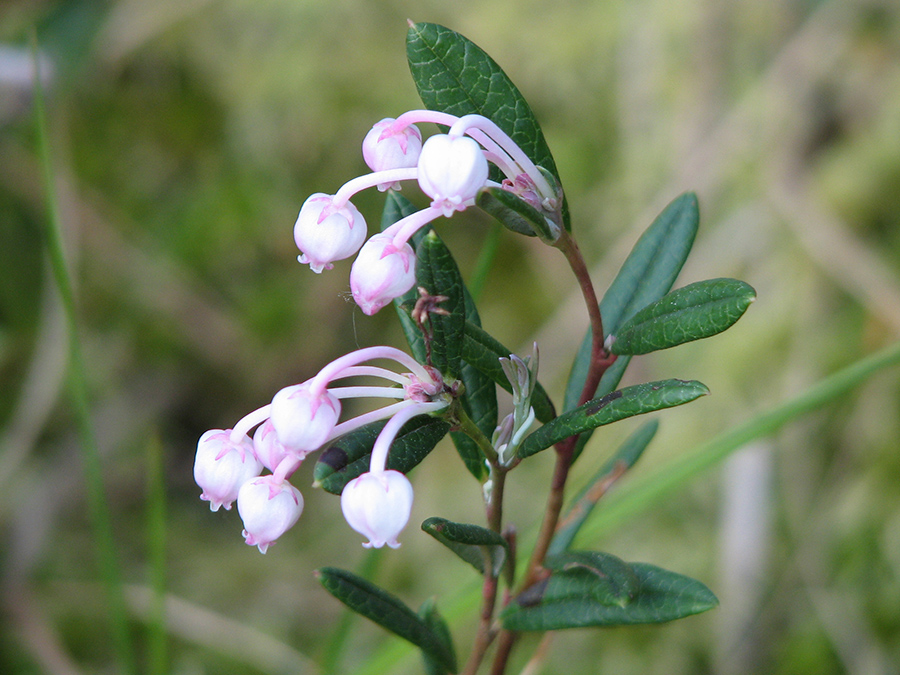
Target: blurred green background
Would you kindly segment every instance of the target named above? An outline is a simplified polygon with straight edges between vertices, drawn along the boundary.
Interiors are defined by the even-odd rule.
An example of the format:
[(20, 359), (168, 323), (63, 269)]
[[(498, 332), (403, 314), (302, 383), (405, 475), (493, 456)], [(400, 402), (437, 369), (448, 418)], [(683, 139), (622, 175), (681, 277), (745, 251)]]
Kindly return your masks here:
[[(517, 83), (543, 125), (564, 181), (579, 241), (603, 290), (640, 232), (668, 201), (687, 188), (700, 194), (702, 230), (680, 283), (718, 276), (742, 277), (760, 297), (742, 321), (725, 335), (633, 361), (626, 383), (676, 376), (702, 380), (714, 395), (661, 415), (662, 429), (636, 471), (646, 471), (900, 336), (900, 11), (891, 0), (640, 0), (448, 2), (399, 0), (223, 0), (7, 1), (0, 5), (0, 582), (0, 673), (110, 673), (116, 671), (86, 503), (80, 453), (65, 390), (66, 333), (43, 250), (44, 192), (35, 142), (28, 36), (35, 26), (50, 74), (46, 84), (53, 167), (76, 289), (89, 384), (115, 538), (137, 645), (144, 650), (152, 608), (147, 493), (153, 446), (162, 449), (166, 502), (167, 668), (172, 674), (314, 673), (343, 612), (311, 576), (316, 566), (372, 564), (331, 496), (309, 488), (311, 465), (297, 473), (307, 504), (302, 520), (264, 556), (243, 544), (236, 512), (210, 513), (190, 475), (196, 440), (206, 428), (225, 427), (350, 348), (403, 342), (390, 309), (371, 319), (347, 302), (349, 262), (317, 277), (298, 264), (290, 229), (303, 200), (365, 171), (359, 144), (372, 123), (419, 105), (405, 62), (406, 20), (433, 21), (462, 32), (489, 52)], [(665, 566), (705, 581), (723, 601), (718, 610), (661, 627), (574, 631), (556, 636), (540, 674), (900, 673), (900, 423), (897, 372), (884, 372), (840, 401), (741, 453), (658, 508), (583, 546)], [(480, 306), (486, 329), (524, 355), (539, 340), (543, 382), (559, 401), (572, 355), (588, 322), (561, 254), (506, 232)], [(435, 594), (442, 608), (473, 588), (471, 572), (416, 528), (429, 515), (480, 523), (480, 491), (448, 444), (413, 473), (417, 502), (401, 550), (377, 553), (375, 579), (414, 606)], [(551, 458), (535, 457), (510, 477), (508, 516), (524, 534), (534, 530)], [(360, 619), (335, 672), (361, 672), (400, 642)], [(490, 221), (470, 212), (437, 225), (469, 275)], [(596, 434), (573, 479), (576, 489), (636, 423)], [(457, 646), (466, 655), (474, 623), (471, 610), (452, 620)], [(382, 196), (372, 192), (355, 200), (371, 224), (378, 222)], [(411, 651), (386, 672), (422, 672)], [(520, 672), (535, 641), (527, 639), (509, 672)]]

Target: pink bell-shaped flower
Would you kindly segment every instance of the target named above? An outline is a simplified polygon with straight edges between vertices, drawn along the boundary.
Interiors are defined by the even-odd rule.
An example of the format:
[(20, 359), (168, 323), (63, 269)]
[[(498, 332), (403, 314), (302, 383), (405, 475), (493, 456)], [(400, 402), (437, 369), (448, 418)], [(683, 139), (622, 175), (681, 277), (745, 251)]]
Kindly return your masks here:
[(405, 243), (399, 248), (395, 247), (392, 236), (383, 233), (372, 236), (361, 249), (351, 268), (350, 281), (352, 296), (365, 314), (372, 315), (396, 298), (407, 292), (415, 283), (415, 254), (409, 244)]
[(431, 207), (440, 209), (445, 217), (450, 217), (454, 211), (460, 211), (466, 208), (485, 184), (488, 177), (488, 162), (480, 145), (474, 140), (467, 136), (452, 137), (448, 135), (439, 134), (430, 137), (424, 144), (418, 161), (418, 181), (422, 190), (433, 199)]
[(317, 449), (323, 445), (334, 428), (340, 415), (341, 409), (340, 401), (326, 390), (320, 395), (314, 395), (311, 391), (308, 382), (283, 388), (273, 397), (270, 413), (270, 418), (279, 442), (286, 452), (293, 454), (305, 454)]
[(242, 485), (260, 474), (263, 466), (254, 454), (252, 444), (249, 438), (245, 436), (237, 443), (232, 442), (229, 430), (212, 429), (204, 433), (199, 440), (194, 465), (194, 477), (196, 482), (202, 489), (201, 499), (209, 501), (211, 510), (216, 511), (223, 506), (228, 511), (235, 500)]
[(253, 437), (253, 445), (254, 453), (264, 467), (274, 472), (276, 468), (289, 454), (295, 456), (299, 453), (289, 453), (279, 440), (270, 418), (267, 420), (258, 426)]
[(304, 502), (300, 492), (285, 480), (279, 480), (270, 474), (246, 482), (240, 489), (237, 499), (238, 510), (244, 525), (243, 535), (248, 545), (256, 545), (262, 553), (266, 553), (267, 547), (296, 523), (302, 513)]
[[(422, 147), (422, 140), (421, 133), (415, 125), (409, 125), (396, 132), (392, 132), (391, 128), (395, 120), (391, 118), (385, 118), (374, 125), (364, 139), (362, 146), (363, 157), (366, 163), (374, 172), (378, 172), (395, 169), (416, 167)], [(378, 185), (378, 189), (383, 191), (389, 188), (399, 189), (400, 183), (396, 181), (392, 183), (383, 183)]]
[(356, 253), (365, 241), (367, 227), (363, 217), (353, 204), (348, 201), (341, 208), (334, 208), (332, 196), (316, 193), (309, 197), (303, 204), (294, 227), (294, 239), (302, 254), (298, 257), (301, 263), (308, 263), (314, 272), (319, 273), (324, 269), (332, 269), (334, 261), (345, 259)]
[(406, 525), (410, 517), (413, 500), (413, 488), (404, 474), (394, 470), (387, 470), (380, 472), (368, 472), (349, 482), (345, 487), (341, 496), (341, 505), (344, 516), (348, 523), (353, 529), (370, 540), (362, 546), (380, 548), (386, 544), (393, 549), (400, 546), (397, 537)]

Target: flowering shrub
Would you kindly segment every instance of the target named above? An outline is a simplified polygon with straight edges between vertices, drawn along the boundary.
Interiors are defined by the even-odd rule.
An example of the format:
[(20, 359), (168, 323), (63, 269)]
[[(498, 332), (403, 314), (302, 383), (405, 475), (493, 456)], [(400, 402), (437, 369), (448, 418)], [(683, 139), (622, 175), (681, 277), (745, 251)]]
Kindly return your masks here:
[[(756, 296), (750, 285), (731, 279), (709, 280), (670, 290), (691, 248), (698, 224), (697, 199), (689, 193), (676, 198), (643, 234), (604, 297), (598, 298), (576, 241), (556, 166), (531, 109), (497, 64), (463, 36), (431, 23), (410, 25), (407, 47), (412, 74), (426, 108), (376, 122), (362, 141), (363, 156), (372, 173), (349, 180), (334, 195), (314, 194), (302, 205), (293, 231), (301, 262), (318, 273), (355, 254), (349, 280), (354, 300), (368, 316), (391, 304), (397, 309), (411, 353), (387, 346), (363, 348), (335, 359), (310, 380), (283, 388), (265, 405), (226, 429), (206, 432), (198, 444), (194, 476), (212, 510), (237, 502), (246, 542), (264, 552), (299, 519), (304, 498), (289, 480), (308, 454), (320, 451), (314, 471), (316, 485), (341, 496), (341, 509), (350, 527), (367, 538), (363, 546), (398, 548), (415, 496), (407, 475), (449, 433), (465, 467), (480, 484), (486, 515), (484, 526), (429, 517), (421, 528), (478, 571), (484, 581), (478, 631), (464, 673), (476, 673), (494, 644), (492, 673), (503, 673), (519, 633), (580, 627), (663, 622), (706, 611), (718, 604), (713, 594), (700, 582), (646, 563), (627, 563), (607, 553), (571, 549), (574, 536), (600, 498), (636, 462), (656, 431), (654, 422), (642, 428), (623, 445), (564, 514), (564, 491), (569, 474), (595, 429), (626, 418), (684, 404), (709, 392), (701, 382), (673, 379), (617, 388), (631, 357), (719, 334), (738, 320)], [(590, 328), (575, 359), (563, 403), (556, 407), (538, 381), (538, 353), (517, 357), (486, 332), (452, 255), (430, 224), (476, 206), (511, 230), (558, 249), (567, 259), (584, 297)], [(422, 648), (429, 673), (458, 672), (449, 631), (433, 605), (417, 615), (393, 595), (346, 571), (328, 567), (317, 571), (323, 586), (348, 606)], [(503, 506), (504, 485), (513, 469), (533, 455), (552, 448), (556, 458), (540, 532), (526, 565), (519, 565), (514, 530), (507, 527)], [(361, 190), (373, 187), (388, 193), (380, 232), (368, 233), (365, 220), (350, 200)], [(381, 408), (341, 422), (343, 398), (378, 397), (392, 401)], [(419, 211), (398, 192), (414, 181), (430, 203)], [(496, 385), (512, 394), (512, 412), (499, 419)], [(400, 370), (371, 365), (375, 360), (391, 360)], [(419, 125), (439, 125), (426, 139)]]

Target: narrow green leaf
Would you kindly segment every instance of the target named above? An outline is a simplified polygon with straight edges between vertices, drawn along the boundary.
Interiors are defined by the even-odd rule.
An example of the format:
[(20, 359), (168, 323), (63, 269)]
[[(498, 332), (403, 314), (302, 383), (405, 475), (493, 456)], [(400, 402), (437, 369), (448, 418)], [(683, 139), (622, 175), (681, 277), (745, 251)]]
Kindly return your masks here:
[[(455, 662), (455, 652), (449, 627), (438, 611), (435, 600), (432, 598), (425, 601), (419, 609), (418, 615), (431, 630), (434, 635), (444, 644), (446, 653), (452, 654)], [(451, 671), (446, 668), (444, 664), (433, 656), (428, 651), (422, 650), (427, 675), (450, 675)]]
[[(479, 114), (492, 120), (517, 144), (534, 163), (550, 172), (561, 186), (557, 167), (538, 123), (528, 103), (500, 66), (483, 50), (465, 37), (445, 27), (430, 23), (417, 23), (409, 27), (407, 38), (407, 57), (411, 73), (420, 97), (427, 108), (459, 116)], [(571, 228), (567, 204), (563, 193), (563, 220), (567, 230)]]
[[(718, 605), (717, 597), (703, 584), (691, 578), (644, 563), (619, 563), (625, 567), (617, 567), (613, 575), (603, 577), (611, 571), (612, 566), (605, 566), (596, 574), (589, 565), (584, 567), (564, 567), (553, 571), (550, 577), (527, 589), (505, 608), (500, 617), (505, 629), (520, 631), (540, 631), (576, 628), (656, 623), (666, 622), (706, 611)], [(609, 602), (608, 594), (627, 578), (629, 583), (627, 592), (619, 592), (620, 603)], [(607, 554), (585, 554), (605, 556)]]
[[(320, 454), (313, 471), (315, 483), (332, 494), (340, 494), (347, 483), (368, 471), (372, 448), (379, 433), (387, 421), (379, 421), (364, 426), (338, 439)], [(412, 419), (403, 426), (391, 446), (386, 467), (406, 474), (426, 457), (449, 430), (450, 425), (444, 420), (426, 415), (420, 415)]]
[(756, 297), (754, 289), (744, 282), (732, 279), (713, 279), (695, 283), (673, 291), (641, 310), (621, 326), (611, 347), (612, 353), (632, 355), (644, 354), (715, 335), (732, 326), (744, 313)]
[(427, 653), (449, 672), (455, 672), (456, 666), (452, 646), (448, 646), (443, 636), (438, 635), (429, 625), (398, 598), (364, 579), (348, 571), (330, 567), (316, 569), (315, 576), (331, 594), (354, 611), (410, 642), (414, 644)]
[(528, 236), (538, 236), (547, 241), (553, 241), (553, 234), (545, 218), (538, 210), (510, 191), (497, 187), (488, 187), (480, 191), (476, 199), (477, 205), (500, 222), (511, 231)]
[(656, 433), (659, 423), (654, 419), (642, 425), (638, 430), (631, 434), (574, 499), (572, 505), (560, 523), (548, 549), (548, 555), (558, 554), (568, 549), (579, 530), (588, 517), (599, 500), (625, 472), (634, 466)]
[(463, 334), (466, 321), (463, 281), (458, 268), (448, 248), (432, 229), (422, 239), (416, 250), (416, 272), (417, 286), (423, 288), (432, 296), (443, 296), (448, 299), (439, 304), (439, 309), (447, 313), (430, 312), (429, 323), (432, 333), (432, 365), (448, 378), (455, 379), (460, 375)]
[[(506, 390), (511, 391), (512, 387), (499, 362), (500, 357), (507, 358), (513, 353), (485, 331), (470, 322), (466, 322), (462, 354), (464, 361), (472, 365)], [(542, 385), (538, 382), (533, 393), (532, 402), (537, 420), (547, 423), (556, 416), (554, 407)]]
[[(475, 525), (455, 523), (442, 518), (433, 517), (424, 521), (421, 526), (422, 530), (429, 534), (482, 574), (490, 573), (494, 578), (499, 574), (505, 561), (507, 552), (507, 543), (500, 534), (489, 529)], [(490, 560), (490, 569), (486, 572), (485, 563)]]
[[(699, 209), (695, 193), (685, 193), (671, 202), (654, 221), (637, 242), (600, 303), (605, 336), (616, 333), (621, 325), (644, 307), (660, 298), (670, 290), (692, 247), (699, 223)], [(574, 362), (566, 390), (563, 409), (568, 410), (576, 406), (585, 382), (590, 359), (592, 334), (589, 328)], [(628, 364), (629, 357), (620, 357), (605, 374), (595, 395), (601, 396), (615, 390)]]
[(563, 414), (541, 427), (525, 438), (518, 452), (519, 458), (525, 458), (551, 446), (571, 436), (630, 417), (684, 404), (709, 393), (708, 388), (700, 382), (671, 379), (627, 387), (599, 398), (593, 399), (580, 407)]

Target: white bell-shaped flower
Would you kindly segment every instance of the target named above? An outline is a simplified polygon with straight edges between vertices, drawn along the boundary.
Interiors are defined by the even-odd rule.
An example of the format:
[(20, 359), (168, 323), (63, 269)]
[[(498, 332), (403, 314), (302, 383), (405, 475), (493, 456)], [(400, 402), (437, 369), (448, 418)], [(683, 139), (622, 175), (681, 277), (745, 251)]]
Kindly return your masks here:
[(393, 549), (400, 546), (397, 538), (409, 520), (413, 501), (413, 488), (404, 474), (394, 470), (387, 470), (380, 472), (368, 472), (349, 482), (345, 487), (341, 496), (341, 505), (344, 516), (348, 523), (353, 529), (369, 539), (363, 546), (380, 548), (386, 544)]
[(365, 220), (353, 204), (348, 201), (341, 208), (334, 208), (332, 196), (316, 193), (309, 197), (302, 206), (294, 227), (294, 239), (302, 254), (298, 257), (301, 263), (308, 264), (314, 272), (319, 273), (324, 269), (331, 269), (335, 261), (350, 257), (358, 251), (365, 240), (367, 229)]
[(229, 430), (212, 429), (204, 433), (199, 440), (194, 465), (194, 477), (196, 482), (202, 489), (201, 499), (209, 501), (211, 510), (216, 511), (223, 506), (228, 510), (235, 500), (242, 485), (260, 474), (263, 466), (254, 454), (252, 443), (246, 435), (237, 443), (232, 442)]
[(440, 209), (445, 217), (451, 216), (454, 211), (464, 211), (487, 181), (489, 168), (487, 160), (481, 147), (476, 141), (467, 136), (452, 137), (444, 134), (431, 136), (424, 144), (418, 161), (418, 181), (422, 190), (433, 199), (431, 207)]
[(353, 298), (365, 314), (372, 315), (396, 298), (401, 296), (415, 285), (415, 252), (406, 242), (400, 248), (394, 247), (392, 236), (381, 233), (372, 236), (361, 249), (351, 268), (350, 283)]
[(253, 444), (254, 452), (263, 466), (273, 472), (280, 463), (289, 455), (296, 457), (298, 453), (290, 453), (279, 440), (270, 418), (258, 426), (253, 436)]
[(238, 510), (244, 525), (243, 535), (247, 544), (257, 546), (261, 553), (266, 553), (267, 547), (297, 522), (302, 512), (304, 503), (301, 493), (285, 480), (279, 480), (270, 474), (246, 482), (240, 489), (237, 499)]
[(326, 390), (320, 395), (313, 395), (308, 382), (283, 388), (273, 397), (270, 413), (270, 418), (279, 442), (288, 453), (297, 454), (305, 454), (317, 449), (323, 445), (334, 428), (340, 415), (341, 409), (340, 401)]
[[(422, 147), (422, 140), (421, 133), (415, 125), (409, 125), (396, 132), (391, 132), (391, 128), (395, 120), (391, 118), (385, 118), (373, 126), (364, 139), (362, 146), (363, 157), (366, 163), (374, 172), (378, 172), (395, 169), (416, 167)], [(383, 191), (389, 188), (400, 189), (400, 183), (396, 181), (391, 183), (383, 183), (378, 185), (378, 189)]]

